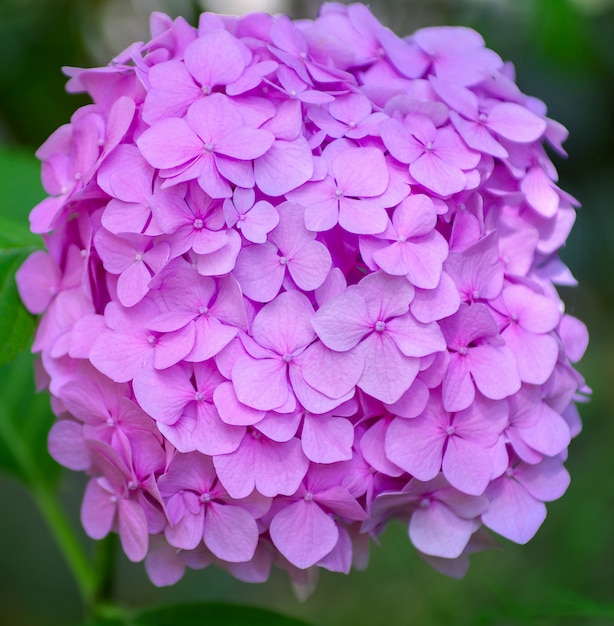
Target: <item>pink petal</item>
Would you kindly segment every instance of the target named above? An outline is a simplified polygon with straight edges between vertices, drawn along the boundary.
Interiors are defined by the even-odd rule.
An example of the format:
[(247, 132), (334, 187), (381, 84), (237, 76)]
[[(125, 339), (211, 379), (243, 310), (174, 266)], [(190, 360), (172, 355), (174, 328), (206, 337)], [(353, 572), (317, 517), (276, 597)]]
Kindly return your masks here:
[(453, 436), (448, 438), (448, 442), (443, 459), (442, 471), (452, 486), (469, 495), (480, 495), (484, 492), (492, 477), (493, 469), (490, 453), (482, 447), (461, 437)]
[(354, 428), (351, 422), (345, 418), (326, 415), (317, 416), (307, 413), (304, 419), (301, 440), (305, 454), (313, 463), (332, 463), (345, 460), (350, 460), (352, 456), (352, 447), (354, 439)]
[(212, 456), (234, 452), (239, 446), (246, 432), (245, 427), (228, 425), (221, 420), (214, 406), (208, 402), (201, 401), (196, 404), (196, 422), (192, 437), (192, 441), (196, 449), (203, 454)]
[(395, 403), (410, 386), (418, 373), (419, 367), (419, 359), (404, 356), (398, 349), (391, 338), (385, 333), (374, 333), (359, 345), (365, 359), (365, 366), (358, 385), (363, 391), (385, 403)]
[(338, 351), (346, 351), (356, 346), (365, 335), (371, 332), (372, 325), (364, 299), (354, 292), (345, 292), (327, 303), (319, 309), (312, 320), (313, 327), (321, 340), (328, 348)]
[(280, 263), (280, 258), (271, 244), (248, 246), (242, 249), (237, 258), (233, 274), (247, 297), (259, 302), (268, 302), (274, 299), (281, 287), (285, 273), (285, 266)]
[(281, 553), (295, 566), (304, 569), (310, 567), (326, 556), (336, 545), (339, 535), (335, 522), (313, 501), (300, 500), (281, 510), (272, 520), (269, 531), (274, 544)]
[(299, 350), (305, 347), (315, 339), (315, 334), (310, 322), (314, 314), (313, 308), (307, 297), (299, 291), (286, 291), (277, 296), (274, 300), (264, 306), (254, 318), (252, 330), (253, 338), (263, 347), (274, 351), (283, 357), (286, 362), (290, 362), (292, 356)]
[(69, 420), (62, 420), (55, 423), (49, 432), (48, 439), (49, 452), (53, 459), (64, 466), (77, 471), (90, 469), (91, 461), (89, 451), (84, 441), (83, 430), (82, 424)]
[(137, 144), (143, 155), (153, 167), (161, 169), (172, 168), (185, 164), (202, 153), (203, 147), (203, 142), (190, 128), (184, 119), (170, 118), (159, 122), (145, 131), (137, 140)]
[(534, 536), (546, 517), (546, 508), (544, 503), (531, 496), (524, 487), (512, 478), (505, 476), (496, 481), (488, 490), (487, 494), (490, 500), (489, 508), (482, 514), (482, 520), (485, 526), (506, 538), (520, 544), (525, 544)]
[(321, 342), (315, 342), (304, 354), (302, 361), (302, 373), (306, 382), (315, 389), (331, 398), (340, 398), (350, 392), (361, 377), (364, 366), (364, 360), (361, 352), (356, 350), (345, 352), (335, 352), (327, 348)]
[(500, 135), (512, 141), (527, 143), (535, 141), (539, 139), (546, 129), (546, 121), (530, 111), (526, 108), (518, 104), (511, 102), (501, 102), (494, 106), (488, 114), (488, 118), (487, 123), (490, 128)]
[(469, 355), (471, 372), (478, 388), (483, 394), (492, 399), (501, 399), (517, 392), (520, 388), (521, 384), (516, 365), (516, 361), (511, 351), (504, 346), (498, 347), (485, 344), (471, 349)]
[(328, 274), (332, 265), (332, 260), (328, 249), (321, 243), (317, 241), (311, 241), (294, 254), (288, 262), (288, 269), (293, 279), (299, 288), (306, 291), (310, 291), (316, 289), (322, 285)]
[(189, 72), (197, 79), (201, 86), (210, 88), (219, 85), (227, 85), (237, 80), (241, 75), (249, 59), (249, 52), (242, 43), (229, 33), (223, 30), (219, 30), (203, 34), (186, 48), (185, 55), (185, 65)]
[(387, 458), (396, 465), (420, 480), (426, 481), (435, 478), (441, 468), (444, 446), (446, 439), (445, 435), (432, 420), (423, 417), (413, 419), (397, 418), (393, 419), (386, 433), (385, 450)]
[(258, 529), (254, 518), (246, 511), (238, 506), (224, 505), (212, 501), (207, 507), (204, 525), (204, 541), (206, 546), (219, 558), (229, 562), (243, 562), (248, 561), (253, 557), (258, 541)]
[(463, 551), (475, 529), (474, 521), (460, 518), (453, 513), (447, 506), (436, 501), (432, 501), (428, 507), (417, 509), (412, 516), (409, 527), (409, 535), (412, 542), (417, 549), (426, 554), (450, 559), (458, 557)]
[(119, 532), (122, 547), (128, 559), (134, 562), (139, 562), (143, 560), (147, 554), (149, 533), (148, 534), (147, 521), (143, 509), (137, 501), (129, 499), (120, 499), (118, 504)]
[(409, 166), (410, 173), (415, 179), (419, 183), (428, 189), (443, 197), (446, 197), (465, 189), (467, 182), (465, 174), (457, 167), (452, 165), (435, 154), (426, 152)]
[(117, 507), (116, 501), (113, 494), (101, 487), (96, 479), (92, 479), (88, 482), (85, 492), (81, 508), (81, 521), (86, 532), (92, 539), (102, 539), (111, 531)]
[(291, 141), (276, 140), (267, 152), (254, 161), (254, 172), (257, 185), (262, 192), (272, 197), (279, 197), (299, 187), (309, 180), (313, 174), (313, 160), (311, 150), (305, 138), (301, 136)]
[(237, 397), (239, 401), (254, 409), (261, 410), (270, 410), (282, 407), (287, 400), (290, 392), (287, 377), (287, 365), (281, 358), (275, 359), (254, 359), (245, 355), (238, 358), (232, 369), (232, 380)]
[[(380, 195), (386, 190), (389, 180), (388, 170), (383, 153), (378, 148), (360, 147), (343, 150), (332, 162), (332, 172), (344, 194), (355, 197), (372, 197)], [(368, 177), (363, 174), (369, 172)]]

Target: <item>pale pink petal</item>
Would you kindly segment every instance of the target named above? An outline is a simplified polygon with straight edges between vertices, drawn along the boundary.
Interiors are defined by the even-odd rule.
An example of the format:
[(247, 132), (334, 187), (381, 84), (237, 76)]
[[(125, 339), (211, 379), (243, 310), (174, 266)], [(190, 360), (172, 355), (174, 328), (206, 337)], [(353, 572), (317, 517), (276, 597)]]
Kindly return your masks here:
[[(137, 144), (142, 154), (153, 167), (162, 169), (175, 167), (187, 163), (199, 155), (203, 149), (203, 142), (190, 128), (184, 119), (170, 118), (159, 122), (145, 131), (137, 140)], [(168, 141), (171, 136), (173, 141)]]
[(420, 508), (413, 513), (409, 526), (409, 535), (412, 542), (417, 549), (426, 554), (450, 559), (458, 557), (463, 551), (475, 529), (474, 521), (460, 518), (456, 515), (445, 505), (436, 501), (432, 501), (427, 508)]
[(103, 539), (111, 530), (117, 508), (116, 498), (113, 493), (106, 490), (101, 487), (96, 479), (92, 479), (88, 482), (85, 492), (81, 508), (81, 521), (86, 532), (92, 539)]
[(490, 502), (488, 509), (482, 515), (482, 520), (485, 526), (506, 538), (520, 544), (525, 544), (534, 536), (546, 517), (546, 508), (544, 503), (532, 497), (523, 486), (511, 477), (504, 476), (493, 483), (489, 488), (487, 492)]
[(520, 388), (521, 384), (514, 356), (510, 350), (504, 346), (500, 347), (488, 345), (482, 345), (471, 349), (468, 354), (469, 366), (477, 387), (486, 397), (493, 399), (500, 399), (516, 393)]
[(204, 525), (204, 541), (206, 546), (219, 558), (229, 562), (243, 562), (248, 561), (253, 557), (258, 541), (258, 529), (254, 518), (246, 511), (238, 506), (224, 505), (212, 501), (207, 507)]
[(292, 564), (301, 569), (305, 569), (313, 565), (326, 556), (333, 549), (337, 542), (339, 534), (335, 522), (313, 501), (300, 500), (281, 510), (272, 520), (269, 531), (273, 542), (277, 548)]
[(323, 244), (317, 241), (311, 241), (299, 249), (287, 263), (288, 269), (293, 279), (299, 288), (306, 291), (310, 291), (319, 288), (326, 278), (330, 270), (332, 263), (331, 257), (329, 251)]
[(145, 514), (142, 508), (138, 502), (134, 500), (121, 498), (118, 503), (119, 533), (122, 547), (128, 559), (134, 562), (140, 562), (146, 557), (148, 546), (148, 540), (149, 536)]
[(496, 105), (489, 111), (488, 116), (487, 123), (490, 128), (500, 135), (512, 141), (528, 143), (539, 139), (546, 129), (546, 124), (545, 120), (530, 111), (526, 108), (518, 104), (511, 102), (501, 102)]
[(332, 463), (340, 461), (352, 459), (352, 446), (354, 438), (354, 429), (352, 423), (347, 419), (330, 415), (312, 415), (307, 413), (304, 419), (301, 440), (305, 454), (313, 463)]
[(419, 359), (405, 356), (400, 352), (391, 338), (385, 333), (373, 333), (359, 345), (365, 360), (365, 366), (358, 385), (363, 391), (385, 403), (395, 403), (411, 385), (419, 371)]
[(448, 442), (443, 458), (442, 471), (452, 486), (467, 494), (474, 495), (480, 495), (484, 492), (492, 477), (493, 467), (489, 452), (480, 446), (459, 436), (448, 437)]
[(441, 469), (443, 451), (446, 438), (434, 422), (424, 417), (420, 417), (413, 419), (397, 418), (393, 419), (386, 433), (385, 450), (388, 459), (397, 466), (402, 468), (418, 479), (425, 481), (433, 479)]
[(331, 300), (318, 310), (312, 320), (312, 324), (318, 336), (328, 348), (338, 351), (346, 351), (356, 346), (365, 335), (371, 331), (372, 325), (364, 299), (354, 292), (346, 292)]
[(290, 391), (287, 376), (287, 364), (280, 358), (254, 359), (246, 355), (239, 357), (232, 369), (232, 380), (237, 397), (239, 401), (254, 409), (261, 410), (271, 410), (281, 407), (288, 399)]
[(310, 179), (313, 174), (313, 163), (311, 151), (307, 142), (304, 137), (299, 137), (290, 141), (276, 140), (267, 152), (254, 161), (254, 172), (257, 185), (265, 194), (274, 197), (278, 197), (298, 188)]

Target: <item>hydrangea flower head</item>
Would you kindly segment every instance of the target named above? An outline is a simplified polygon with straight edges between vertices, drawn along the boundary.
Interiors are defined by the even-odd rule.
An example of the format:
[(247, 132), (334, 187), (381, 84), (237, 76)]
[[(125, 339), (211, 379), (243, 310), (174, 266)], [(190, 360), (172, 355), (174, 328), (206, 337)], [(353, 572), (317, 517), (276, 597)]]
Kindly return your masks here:
[(368, 546), (394, 518), (406, 522), (409, 540), (427, 561), (455, 576), (467, 570), (468, 555), (484, 545), (485, 528), (520, 544), (532, 539), (546, 516), (545, 503), (563, 495), (570, 478), (563, 465), (570, 440), (581, 430), (576, 404), (588, 390), (572, 364), (582, 356), (588, 339), (583, 323), (566, 314), (555, 286), (575, 282), (558, 257), (573, 220), (576, 201), (560, 189), (544, 143), (561, 152), (562, 126), (546, 117), (545, 105), (516, 88), (512, 66), (486, 47), (480, 35), (468, 28), (426, 28), (403, 40), (379, 23), (364, 5), (329, 3), (312, 22), (262, 14), (233, 17), (202, 14), (197, 28), (157, 13), (151, 18), (152, 40), (128, 48), (103, 69), (70, 70), (69, 91), (90, 93), (93, 103), (80, 109), (38, 149), (47, 197), (31, 213), (31, 230), (42, 234), (48, 249), (29, 256), (16, 277), (25, 306), (41, 317), (35, 340), (58, 419), (48, 439), (55, 460), (90, 477), (82, 507), (82, 524), (93, 539), (117, 531), (129, 560), (144, 560), (152, 581), (160, 586), (175, 583), (187, 567), (221, 566), (243, 581), (265, 581), (273, 564), (285, 569), (297, 584), (306, 584), (318, 567), (343, 572), (366, 562)]

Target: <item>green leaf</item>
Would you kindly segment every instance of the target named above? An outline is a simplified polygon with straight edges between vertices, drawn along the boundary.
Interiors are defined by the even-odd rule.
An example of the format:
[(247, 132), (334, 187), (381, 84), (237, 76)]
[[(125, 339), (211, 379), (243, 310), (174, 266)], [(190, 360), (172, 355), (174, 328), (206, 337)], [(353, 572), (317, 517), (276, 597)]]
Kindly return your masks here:
[(256, 607), (223, 603), (204, 603), (169, 606), (145, 611), (124, 619), (117, 618), (102, 618), (87, 622), (86, 626), (254, 626), (310, 626), (307, 622), (275, 613), (266, 609)]
[(15, 273), (32, 249), (28, 248), (16, 248), (12, 250), (0, 249), (0, 366), (11, 362), (19, 353), (30, 345), (36, 322), (36, 318), (26, 310), (19, 296), (15, 281)]
[(31, 487), (39, 487), (43, 485), (53, 485), (58, 478), (60, 469), (56, 462), (50, 457), (47, 448), (47, 437), (54, 419), (49, 407), (49, 398), (47, 394), (36, 394), (34, 389), (32, 356), (27, 352), (21, 352), (16, 360), (10, 364), (0, 367), (0, 469), (8, 472)]
[(40, 237), (30, 232), (27, 221), (24, 220), (20, 222), (0, 216), (0, 249), (5, 250), (10, 250), (24, 248), (41, 248), (43, 244)]
[(19, 223), (27, 224), (27, 217), (31, 209), (45, 197), (40, 180), (40, 163), (33, 154), (23, 150), (5, 147), (0, 147), (0, 215)]
[(40, 164), (34, 156), (26, 152), (4, 147), (0, 149), (0, 366), (14, 359), (20, 351), (27, 347), (31, 339), (35, 325), (35, 319), (22, 304), (17, 291), (14, 278), (15, 273), (30, 252), (42, 247), (41, 237), (29, 233), (27, 215), (31, 209), (44, 195), (40, 182)]
[(306, 622), (278, 614), (265, 609), (247, 606), (218, 603), (184, 605), (165, 607), (141, 613), (128, 622), (133, 626), (200, 626), (204, 625), (243, 626), (308, 626)]

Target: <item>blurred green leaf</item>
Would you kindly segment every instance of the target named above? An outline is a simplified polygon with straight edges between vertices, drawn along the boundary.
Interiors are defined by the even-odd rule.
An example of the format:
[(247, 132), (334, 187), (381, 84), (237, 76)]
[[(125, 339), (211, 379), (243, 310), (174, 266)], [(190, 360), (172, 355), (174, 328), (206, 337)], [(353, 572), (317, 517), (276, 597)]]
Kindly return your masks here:
[(306, 622), (274, 613), (264, 609), (248, 606), (235, 605), (220, 603), (208, 603), (165, 607), (141, 613), (130, 622), (132, 626), (190, 626), (208, 624), (206, 625), (241, 626), (307, 626)]
[(268, 610), (256, 607), (223, 603), (202, 603), (162, 607), (137, 614), (124, 620), (117, 618), (104, 618), (89, 622), (84, 626), (222, 626), (310, 626), (307, 622), (275, 613)]
[(47, 436), (54, 419), (49, 407), (49, 397), (45, 394), (36, 394), (34, 389), (32, 356), (27, 352), (21, 352), (14, 362), (0, 366), (0, 469), (10, 473), (31, 487), (54, 484), (59, 476), (60, 468), (50, 456), (47, 450)]
[(26, 310), (19, 296), (15, 281), (15, 273), (31, 250), (30, 248), (0, 249), (0, 366), (10, 362), (23, 350), (29, 346), (36, 323), (36, 318)]
[(45, 197), (40, 180), (40, 163), (33, 154), (25, 150), (0, 146), (0, 215), (5, 219), (10, 219), (18, 223), (22, 222), (27, 225), (27, 216), (31, 209)]
[(35, 318), (27, 312), (20, 300), (16, 287), (14, 277), (15, 273), (27, 256), (34, 250), (42, 246), (41, 238), (31, 233), (28, 228), (27, 213), (44, 196), (39, 177), (40, 165), (34, 156), (24, 151), (1, 147), (0, 152), (0, 365), (10, 362), (29, 344), (35, 325)]

